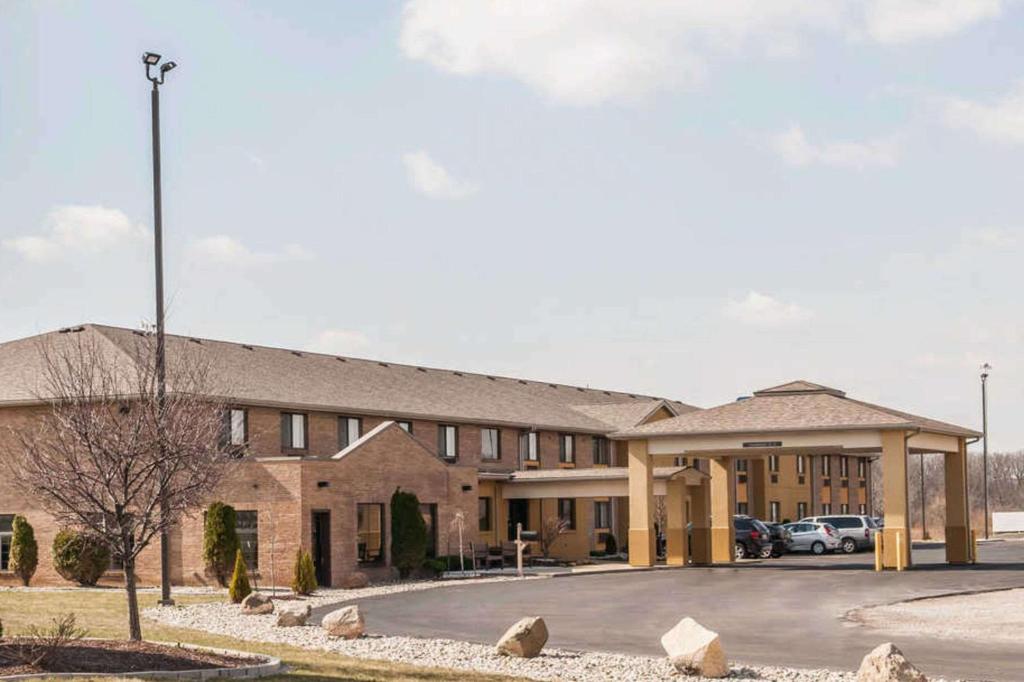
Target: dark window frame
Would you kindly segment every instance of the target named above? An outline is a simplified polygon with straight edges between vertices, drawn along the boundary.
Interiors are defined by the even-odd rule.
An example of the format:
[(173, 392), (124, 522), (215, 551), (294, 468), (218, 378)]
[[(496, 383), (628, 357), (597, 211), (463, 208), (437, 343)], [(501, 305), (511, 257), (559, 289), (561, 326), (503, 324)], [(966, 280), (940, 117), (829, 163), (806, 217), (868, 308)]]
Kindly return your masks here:
[[(357, 552), (356, 560), (358, 565), (367, 566), (386, 565), (387, 557), (387, 512), (386, 505), (382, 503), (364, 503), (356, 502), (356, 531), (355, 536)], [(362, 554), (359, 550), (360, 534), (360, 530), (359, 517), (360, 511), (368, 508), (374, 508), (379, 510), (380, 526), (379, 534), (380, 536), (380, 552), (379, 556), (371, 560), (362, 560)], [(368, 547), (366, 552), (368, 555)]]
[[(502, 446), (501, 429), (497, 427), (481, 427), (480, 430), (481, 443), (480, 454), (481, 460), (490, 462), (495, 461), (500, 461), (502, 458)], [(495, 434), (495, 447), (496, 451), (493, 456), (485, 456), (483, 444), (484, 442), (484, 431), (493, 431)]]
[[(348, 415), (339, 415), (337, 418), (337, 426), (338, 430), (337, 434), (339, 451), (349, 447), (352, 443), (361, 438), (364, 433), (363, 428), (363, 418), (358, 416)], [(349, 420), (355, 420), (358, 435), (354, 440), (350, 440), (348, 430)]]
[[(567, 520), (568, 522), (567, 530), (575, 531), (577, 527), (576, 502), (576, 498), (557, 498), (557, 515), (560, 521)], [(563, 503), (568, 503), (569, 516), (567, 519), (563, 513)]]
[[(478, 498), (478, 532), (491, 532), (494, 530), (493, 503), (493, 498), (486, 496), (482, 496)], [(481, 503), (483, 503), (482, 511), (485, 513), (481, 514)]]
[[(594, 500), (594, 530), (611, 530), (611, 504), (609, 500)], [(603, 515), (605, 518), (606, 523), (602, 525), (598, 523), (599, 519)], [(599, 512), (599, 509), (603, 509), (603, 512)]]
[[(536, 431), (523, 431), (520, 435), (520, 439), (521, 457), (524, 462), (540, 462), (540, 434)], [(531, 443), (533, 446), (533, 451), (531, 455)]]
[(592, 447), (593, 463), (596, 465), (611, 465), (611, 460), (610, 454), (611, 446), (610, 448), (611, 441), (607, 437), (598, 435), (592, 437)]
[[(565, 464), (575, 464), (576, 440), (576, 435), (569, 433), (559, 433), (559, 462)], [(567, 449), (567, 443), (571, 445)]]
[[(458, 459), (459, 455), (459, 426), (452, 424), (438, 424), (438, 456), (447, 461), (454, 461)], [(452, 441), (453, 447), (451, 448), (452, 454), (448, 455), (448, 431), (450, 428), (452, 432)]]
[[(302, 452), (309, 450), (309, 413), (281, 411), (281, 446), (283, 451)], [(301, 416), (303, 425), (303, 445), (299, 447), (292, 445), (293, 440), (292, 425), (294, 416)]]
[(10, 526), (9, 530), (0, 531), (0, 571), (5, 572), (11, 571), (9, 566), (11, 545), (13, 538), (13, 521), (16, 514), (0, 514), (0, 519), (5, 519), (5, 526)]
[(413, 434), (413, 422), (406, 420), (396, 420), (396, 422), (400, 428), (401, 428), (411, 435)]
[[(258, 510), (236, 510), (236, 532), (239, 542), (239, 547), (242, 551), (244, 560), (249, 570), (256, 573), (259, 569), (259, 515)], [(240, 522), (243, 514), (248, 519), (250, 514), (255, 522), (251, 527)], [(250, 547), (247, 548), (245, 538), (251, 536), (252, 540)]]

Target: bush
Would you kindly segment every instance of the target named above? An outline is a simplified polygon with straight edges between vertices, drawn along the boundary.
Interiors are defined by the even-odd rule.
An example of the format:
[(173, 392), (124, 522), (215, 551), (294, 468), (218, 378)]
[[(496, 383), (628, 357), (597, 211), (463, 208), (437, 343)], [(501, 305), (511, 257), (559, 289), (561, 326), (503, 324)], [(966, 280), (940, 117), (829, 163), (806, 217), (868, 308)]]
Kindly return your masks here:
[(607, 533), (605, 539), (605, 555), (614, 555), (618, 554), (617, 542), (614, 535), (610, 533)]
[(41, 629), (35, 625), (30, 626), (26, 633), (7, 646), (4, 656), (9, 660), (32, 667), (43, 667), (46, 660), (63, 649), (86, 636), (87, 632), (77, 626), (75, 614), (68, 613), (53, 618), (49, 627)]
[(301, 549), (297, 551), (296, 559), (293, 571), (293, 577), (291, 587), (296, 594), (303, 595), (310, 595), (316, 590), (318, 586), (315, 574), (315, 568), (310, 553)]
[(241, 549), (237, 549), (234, 568), (229, 587), (229, 597), (233, 603), (241, 603), (252, 591), (248, 578), (247, 567)]
[(391, 499), (391, 563), (398, 570), (400, 578), (407, 578), (411, 572), (421, 566), (426, 558), (427, 538), (426, 526), (420, 510), (417, 495), (396, 489)]
[(426, 559), (423, 563), (423, 568), (431, 573), (436, 577), (440, 577), (448, 568), (449, 563), (447, 558), (437, 558), (433, 559)]
[(219, 502), (214, 502), (207, 508), (204, 524), (204, 545), (203, 554), (207, 569), (215, 578), (221, 587), (226, 587), (231, 574), (236, 554), (240, 546), (236, 531), (236, 513), (234, 508)]
[(36, 570), (38, 563), (38, 546), (34, 536), (34, 529), (23, 516), (16, 515), (13, 520), (9, 564), (10, 570), (21, 579), (23, 585), (28, 586)]
[(100, 539), (90, 534), (71, 529), (63, 529), (56, 534), (52, 546), (52, 553), (54, 568), (60, 576), (67, 580), (76, 582), (83, 586), (94, 586), (110, 566), (111, 554), (107, 545)]

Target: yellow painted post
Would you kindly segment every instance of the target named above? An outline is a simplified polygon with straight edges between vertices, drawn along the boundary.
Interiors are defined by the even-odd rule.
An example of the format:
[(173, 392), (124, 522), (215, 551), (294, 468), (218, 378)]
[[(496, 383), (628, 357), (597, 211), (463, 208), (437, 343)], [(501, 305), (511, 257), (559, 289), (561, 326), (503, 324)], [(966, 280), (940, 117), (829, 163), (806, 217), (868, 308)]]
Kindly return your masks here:
[(710, 482), (705, 478), (699, 485), (689, 486), (690, 503), (690, 512), (692, 527), (692, 557), (694, 565), (707, 565), (711, 563), (710, 499)]
[(959, 438), (957, 452), (948, 452), (944, 454), (945, 497), (946, 505), (945, 533), (946, 561), (951, 564), (963, 564), (972, 562), (970, 523), (967, 505), (967, 456), (965, 439)]
[(883, 570), (883, 548), (884, 536), (879, 532), (875, 537), (875, 571), (879, 572)]
[(882, 477), (885, 521), (882, 533), (885, 537), (883, 548), (883, 564), (885, 568), (898, 568), (910, 566), (910, 546), (907, 540), (910, 536), (907, 466), (907, 450), (905, 436), (903, 430), (881, 431), (882, 451)]
[(735, 509), (735, 493), (732, 476), (734, 467), (734, 460), (730, 457), (715, 457), (709, 459), (711, 501), (711, 557), (713, 563), (732, 563), (735, 559), (735, 532), (733, 524), (733, 516)]
[(653, 528), (653, 464), (648, 454), (648, 444), (646, 440), (631, 440), (628, 444), (629, 533), (629, 543), (628, 552), (630, 565), (642, 567), (654, 566), (656, 560), (655, 535)]
[(973, 529), (970, 531), (971, 541), (971, 563), (976, 565), (977, 561), (977, 531)]
[(687, 561), (686, 496), (686, 482), (682, 479), (668, 481), (666, 485), (666, 505), (667, 517), (666, 540), (666, 565), (685, 566)]
[(896, 549), (896, 571), (904, 571), (902, 545), (902, 531), (895, 531)]

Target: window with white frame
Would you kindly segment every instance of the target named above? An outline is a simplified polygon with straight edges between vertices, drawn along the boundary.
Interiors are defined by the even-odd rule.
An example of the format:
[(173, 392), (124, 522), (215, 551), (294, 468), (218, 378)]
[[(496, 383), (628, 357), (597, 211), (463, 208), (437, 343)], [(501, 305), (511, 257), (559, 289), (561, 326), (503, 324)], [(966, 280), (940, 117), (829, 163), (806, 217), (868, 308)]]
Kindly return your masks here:
[(487, 460), (496, 460), (500, 458), (500, 431), (496, 428), (483, 428), (480, 430), (481, 436), (481, 458)]
[(361, 419), (356, 417), (338, 417), (338, 446), (341, 451), (359, 439), (361, 435)]
[(456, 459), (458, 454), (457, 443), (457, 427), (453, 425), (438, 425), (438, 455), (446, 459)]
[(255, 571), (259, 569), (258, 534), (258, 512), (254, 510), (236, 511), (236, 533), (245, 563), (250, 571)]
[(286, 412), (281, 414), (281, 429), (282, 447), (286, 449), (293, 449), (302, 450), (307, 448), (307, 433), (308, 419), (307, 415), (299, 413), (288, 413)]
[(14, 515), (10, 514), (4, 514), (0, 516), (0, 571), (6, 571), (10, 570), (10, 552), (13, 533), (13, 523)]
[(559, 461), (563, 463), (574, 463), (574, 453), (575, 437), (571, 434), (560, 434), (560, 442)]
[(531, 462), (535, 462), (539, 461), (539, 444), (537, 432), (530, 431), (522, 433), (520, 439), (520, 452), (522, 460)]

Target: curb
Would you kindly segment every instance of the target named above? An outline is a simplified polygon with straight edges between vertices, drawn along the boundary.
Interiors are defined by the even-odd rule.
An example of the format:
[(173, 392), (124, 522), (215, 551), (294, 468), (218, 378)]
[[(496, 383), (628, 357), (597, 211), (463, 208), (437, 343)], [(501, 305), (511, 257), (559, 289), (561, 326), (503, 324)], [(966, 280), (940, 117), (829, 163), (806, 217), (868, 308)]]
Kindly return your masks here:
[(242, 658), (263, 659), (261, 663), (232, 668), (199, 669), (175, 671), (149, 671), (110, 673), (84, 672), (46, 673), (33, 673), (5, 676), (0, 676), (1, 681), (44, 680), (108, 677), (119, 678), (196, 680), (215, 679), (252, 679), (266, 677), (283, 671), (285, 667), (280, 659), (269, 655), (236, 650), (207, 647), (185, 643), (144, 640), (149, 643)]

